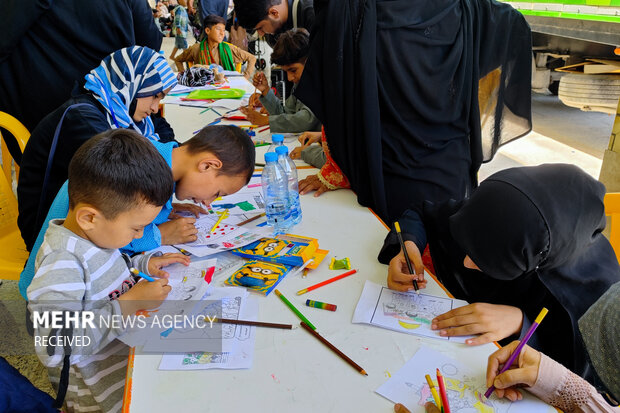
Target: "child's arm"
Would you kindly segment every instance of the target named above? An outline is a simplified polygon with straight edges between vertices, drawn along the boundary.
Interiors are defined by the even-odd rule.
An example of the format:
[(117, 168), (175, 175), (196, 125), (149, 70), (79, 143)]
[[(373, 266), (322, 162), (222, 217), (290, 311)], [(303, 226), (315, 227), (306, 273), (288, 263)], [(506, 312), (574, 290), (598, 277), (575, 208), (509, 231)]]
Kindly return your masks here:
[[(270, 115), (269, 122), (271, 132), (278, 132), (297, 133), (309, 130), (316, 130), (320, 128), (320, 123), (318, 120), (310, 110), (310, 109), (304, 106), (302, 109), (295, 113), (284, 113), (276, 115)], [(269, 110), (266, 105), (264, 106)]]
[[(41, 319), (47, 313), (51, 316), (50, 311), (84, 311), (94, 314), (94, 329), (80, 325), (73, 328), (61, 330), (35, 322), (35, 349), (43, 364), (49, 367), (57, 367), (62, 365), (64, 350), (63, 345), (56, 346), (53, 342), (48, 345), (45, 341), (52, 337), (57, 340), (57, 336), (62, 338), (79, 337), (79, 343), (75, 338), (71, 343), (71, 363), (75, 364), (83, 358), (97, 353), (108, 345), (123, 333), (124, 329), (120, 326), (111, 325), (107, 327), (99, 323), (100, 317), (110, 319), (123, 315), (118, 301), (109, 301), (107, 294), (92, 301), (84, 301), (86, 287), (83, 267), (80, 260), (74, 255), (68, 251), (54, 251), (47, 255), (40, 263), (34, 278), (27, 291), (29, 306), (34, 322), (36, 318)], [(91, 282), (91, 288), (96, 288), (97, 283)], [(109, 263), (101, 263), (102, 267)], [(48, 247), (43, 245), (43, 251)]]
[(284, 106), (279, 99), (275, 96), (274, 91), (270, 89), (267, 93), (259, 97), (259, 100), (263, 106), (268, 112), (270, 116), (273, 115), (277, 115), (285, 113)]
[(195, 49), (198, 44), (196, 44), (184, 50), (178, 55), (173, 59), (179, 72), (181, 72), (185, 70), (183, 62), (190, 62), (194, 63), (194, 59)]
[(247, 62), (246, 70), (243, 73), (246, 78), (250, 79), (251, 74), (253, 73), (255, 69), (256, 57), (252, 54), (239, 48), (238, 46), (231, 45), (231, 51), (233, 56), (233, 60), (236, 66), (239, 63)]

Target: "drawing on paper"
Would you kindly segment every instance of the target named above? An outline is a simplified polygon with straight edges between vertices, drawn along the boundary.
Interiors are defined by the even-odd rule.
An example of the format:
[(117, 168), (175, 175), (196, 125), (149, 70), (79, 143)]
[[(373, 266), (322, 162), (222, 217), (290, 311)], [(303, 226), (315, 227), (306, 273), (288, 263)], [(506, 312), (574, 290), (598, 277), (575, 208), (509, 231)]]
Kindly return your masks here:
[(191, 365), (210, 364), (220, 364), (227, 363), (230, 353), (228, 352), (196, 352), (194, 353), (188, 353), (184, 355), (182, 362), (183, 366)]
[(234, 194), (219, 198), (210, 205), (216, 211), (228, 210), (231, 215), (243, 214), (247, 212), (263, 212), (265, 207), (262, 191), (243, 190)]
[(483, 399), (483, 395), (486, 390), (485, 366), (480, 366), (473, 370), (459, 361), (450, 358), (441, 353), (422, 347), (405, 365), (388, 380), (375, 391), (393, 402), (401, 403), (414, 413), (425, 412), (424, 406), (428, 401), (433, 402), (433, 397), (424, 375), (428, 374), (433, 378), (434, 385), (438, 388), (435, 371), (438, 366), (443, 375), (451, 410), (454, 413), (546, 413), (550, 411), (549, 406), (529, 395), (525, 395), (523, 400), (513, 403), (506, 399), (499, 399), (493, 396), (488, 400)]

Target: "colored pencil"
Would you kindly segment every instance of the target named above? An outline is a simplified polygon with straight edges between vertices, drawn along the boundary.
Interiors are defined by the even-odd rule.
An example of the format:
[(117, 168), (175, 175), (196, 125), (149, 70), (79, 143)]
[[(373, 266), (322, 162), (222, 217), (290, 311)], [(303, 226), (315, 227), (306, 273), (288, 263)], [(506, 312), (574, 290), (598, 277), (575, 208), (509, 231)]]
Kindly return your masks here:
[(275, 289), (274, 291), (276, 295), (280, 298), (285, 305), (288, 306), (291, 311), (297, 315), (297, 317), (310, 327), (312, 330), (316, 330), (316, 328), (298, 309), (284, 296), (282, 294), (278, 289)]
[(289, 277), (298, 275), (301, 272), (307, 268), (313, 261), (313, 259), (309, 259), (301, 266), (297, 268), (294, 272), (291, 273)]
[(228, 210), (226, 210), (222, 212), (218, 219), (215, 223), (210, 230), (210, 231), (212, 234), (215, 230), (223, 220), (227, 217), (228, 217)]
[(249, 188), (262, 187), (262, 183), (257, 183), (253, 184), (247, 185), (247, 188)]
[[(519, 344), (508, 360), (504, 365), (504, 367), (500, 370), (499, 374), (501, 374), (508, 370), (517, 359), (520, 353), (531, 337), (538, 326), (542, 321), (548, 312), (548, 309), (543, 307), (541, 311), (537, 317), (534, 322), (530, 327), (524, 337)], [(495, 389), (495, 385), (491, 385), (487, 390), (484, 395), (488, 399)]]
[(150, 282), (152, 282), (156, 280), (152, 277), (140, 271), (133, 267), (132, 267), (128, 269), (131, 273), (137, 276), (139, 276), (145, 279)]
[[(415, 272), (412, 265), (407, 252), (404, 241), (402, 237), (400, 226), (397, 220), (394, 224), (395, 228), (405, 259), (408, 269), (409, 273), (413, 275), (415, 274)], [(419, 288), (416, 278), (413, 281), (413, 286), (417, 294), (420, 294)]]
[(333, 304), (325, 303), (308, 299), (305, 304), (306, 306), (316, 308), (322, 309), (334, 312), (337, 308), (337, 305)]
[[(272, 323), (255, 321), (246, 320), (226, 319), (215, 318), (212, 322), (226, 324), (243, 325), (261, 327), (275, 328), (282, 329), (293, 329), (294, 327), (293, 325), (289, 324)], [(205, 318), (205, 321), (210, 321), (209, 319)]]
[(258, 130), (259, 133), (267, 130), (271, 127), (268, 126), (262, 129)]
[(437, 407), (441, 410), (442, 408), (441, 400), (438, 394), (430, 375), (426, 374), (425, 377), (434, 400)]
[(296, 295), (301, 295), (331, 283), (356, 273), (357, 271), (358, 270), (354, 269), (332, 278), (331, 278), (327, 280), (311, 286), (307, 288), (298, 291)]
[(266, 213), (264, 212), (241, 222), (236, 225), (238, 226), (242, 226), (253, 221), (258, 219), (266, 215)]
[(190, 256), (191, 254), (190, 252), (182, 248), (178, 247), (174, 245), (171, 246), (176, 249), (183, 254), (187, 256)]
[(442, 405), (441, 410), (445, 413), (450, 413), (449, 401), (448, 399), (444, 381), (440, 371), (437, 367), (436, 373), (437, 375), (437, 380), (439, 385), (441, 401)]
[(212, 109), (209, 107), (207, 107), (207, 108), (201, 111), (200, 114), (201, 114), (210, 110)]
[(334, 352), (354, 368), (361, 374), (365, 376), (369, 376), (366, 372), (362, 367), (357, 364), (336, 347), (314, 330), (308, 325), (302, 321), (300, 324), (302, 327)]

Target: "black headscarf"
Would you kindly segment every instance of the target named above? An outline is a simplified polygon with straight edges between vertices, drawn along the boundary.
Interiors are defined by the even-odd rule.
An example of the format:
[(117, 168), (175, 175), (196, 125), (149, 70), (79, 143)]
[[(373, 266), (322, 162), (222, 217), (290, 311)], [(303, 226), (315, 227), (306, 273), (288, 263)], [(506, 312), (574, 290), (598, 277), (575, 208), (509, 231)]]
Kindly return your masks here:
[[(605, 226), (604, 203), (605, 187), (575, 166), (563, 164), (550, 164), (533, 167), (511, 168), (494, 174), (482, 182), (467, 201), (427, 204), (422, 218), (436, 273), (440, 280), (454, 296), (472, 302), (483, 302), (515, 306), (522, 310), (525, 317), (524, 328), (535, 319), (542, 306), (549, 308), (549, 314), (538, 329), (531, 344), (583, 377), (592, 380), (592, 373), (579, 333), (577, 322), (592, 304), (613, 284), (620, 281), (620, 268), (611, 245), (601, 232)], [(416, 233), (414, 219), (400, 221), (404, 233)], [(482, 271), (467, 269), (462, 265), (466, 254)], [(393, 246), (387, 240), (383, 253)], [(420, 243), (422, 236), (412, 237)]]
[[(420, 207), (423, 200), (439, 201), (463, 198), (471, 187), (476, 185), (476, 175), (481, 162), (491, 159), (498, 146), (531, 130), (530, 100), (531, 40), (529, 28), (521, 14), (508, 5), (488, 0), (423, 0), (417, 1), (341, 0), (315, 3), (317, 15), (311, 37), (312, 47), (296, 96), (311, 108), (324, 125), (333, 157), (349, 179), (360, 203), (373, 208), (384, 219), (394, 219), (409, 205), (417, 200)], [(479, 90), (479, 80), (488, 74), (489, 82)], [(480, 100), (484, 106), (479, 108), (479, 91), (484, 95)]]

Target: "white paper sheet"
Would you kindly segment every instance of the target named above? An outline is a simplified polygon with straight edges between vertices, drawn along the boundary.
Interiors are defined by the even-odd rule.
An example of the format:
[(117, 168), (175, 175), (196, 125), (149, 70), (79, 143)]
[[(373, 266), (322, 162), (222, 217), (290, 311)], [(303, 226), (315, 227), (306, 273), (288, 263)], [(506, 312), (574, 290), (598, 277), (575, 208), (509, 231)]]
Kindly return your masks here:
[[(176, 354), (164, 354), (158, 370), (193, 370), (216, 369), (241, 369), (250, 368), (252, 364), (255, 344), (255, 327), (223, 324), (222, 329), (223, 352), (187, 352)], [(211, 296), (205, 297), (210, 300), (219, 299), (224, 299), (223, 312), (223, 317), (235, 319), (256, 320), (258, 312), (258, 298), (251, 296), (244, 288), (230, 287), (210, 289)], [(179, 339), (180, 334), (175, 336), (173, 332), (168, 339)], [(184, 340), (193, 340), (184, 336)]]
[(189, 93), (196, 90), (215, 90), (216, 88), (215, 86), (211, 85), (207, 85), (194, 87), (182, 85), (180, 83), (176, 83), (178, 84), (170, 91), (168, 95), (173, 95), (178, 94)]
[(386, 382), (375, 391), (379, 394), (396, 403), (402, 403), (413, 413), (421, 413), (425, 411), (424, 404), (428, 401), (433, 401), (429, 387), (425, 379), (426, 374), (430, 375), (437, 389), (436, 369), (439, 368), (443, 376), (451, 412), (456, 413), (533, 413), (554, 412), (553, 408), (523, 391), (524, 399), (520, 401), (513, 403), (505, 399), (499, 399), (493, 394), (489, 400), (482, 401), (486, 386), (485, 380), (486, 364), (474, 371), (461, 363), (438, 352), (422, 347), (407, 363)]
[(248, 102), (248, 99), (242, 99), (218, 99), (211, 103), (207, 103), (208, 106), (213, 107), (221, 107), (230, 110), (236, 109), (242, 106), (247, 106)]
[[(196, 304), (206, 293), (209, 288), (209, 283), (205, 279), (205, 275), (210, 272), (211, 276), (215, 273), (216, 259), (193, 260), (188, 267), (182, 264), (173, 264), (163, 269), (169, 273), (168, 284), (172, 289), (161, 305), (156, 309), (145, 311), (143, 315), (147, 317), (146, 321), (150, 326), (153, 320), (152, 315), (157, 315), (161, 320), (165, 316), (173, 316), (191, 313)], [(156, 336), (160, 332), (155, 327), (149, 328), (136, 324), (137, 327), (128, 330), (119, 339), (129, 346), (133, 346), (142, 345), (152, 337)], [(143, 280), (139, 282), (147, 282), (149, 281)], [(166, 328), (161, 328), (162, 332)]]
[(185, 96), (171, 96), (169, 95), (162, 99), (161, 103), (166, 104), (173, 104), (182, 106), (199, 107), (203, 107), (205, 108), (209, 106), (209, 102), (204, 101), (192, 100), (183, 100), (180, 98)]
[(419, 295), (412, 291), (403, 293), (391, 290), (385, 287), (370, 281), (366, 281), (352, 320), (353, 323), (365, 323), (405, 333), (410, 334), (463, 343), (473, 336), (451, 337), (441, 337), (438, 332), (430, 329), (432, 318), (451, 310), (468, 304), (466, 301), (434, 296), (421, 293)]
[(191, 243), (185, 244), (178, 244), (177, 246), (184, 249), (197, 256), (202, 257), (243, 246), (260, 239), (263, 235), (255, 231), (222, 222), (219, 224), (214, 233), (211, 233), (211, 229), (217, 221), (219, 216), (215, 214), (203, 215), (195, 221), (195, 227), (198, 229), (197, 240)]

